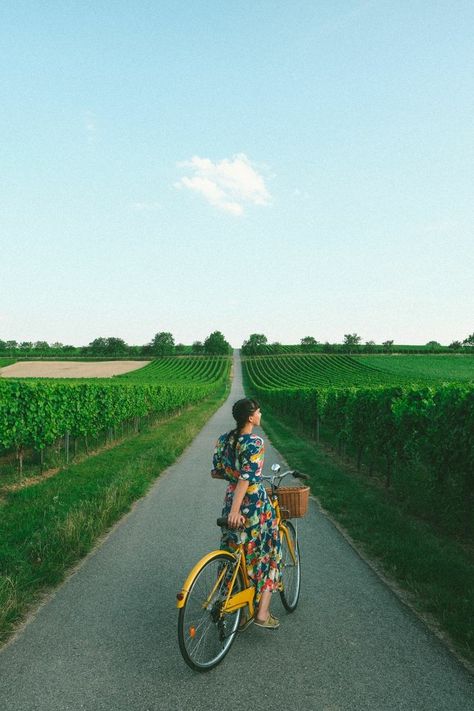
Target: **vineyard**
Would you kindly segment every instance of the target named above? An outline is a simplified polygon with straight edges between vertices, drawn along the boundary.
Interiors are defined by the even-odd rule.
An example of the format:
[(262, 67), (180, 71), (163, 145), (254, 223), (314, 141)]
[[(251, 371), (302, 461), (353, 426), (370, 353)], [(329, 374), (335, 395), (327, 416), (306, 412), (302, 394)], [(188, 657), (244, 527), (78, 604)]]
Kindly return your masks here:
[(138, 431), (143, 419), (164, 417), (216, 393), (224, 387), (229, 375), (230, 359), (214, 357), (164, 359), (153, 362), (139, 371), (109, 379), (52, 380), (42, 379), (0, 379), (0, 457), (8, 460), (8, 453), (16, 453), (21, 473), (25, 450), (31, 449), (38, 452), (42, 465), (46, 446), (64, 451), (66, 463), (70, 456), (70, 443), (77, 451), (77, 443), (80, 438), (88, 451), (90, 441), (102, 437), (109, 442), (124, 433)]
[(126, 379), (135, 382), (172, 383), (181, 382), (200, 384), (217, 382), (226, 377), (229, 369), (229, 358), (217, 356), (203, 357), (177, 357), (166, 357), (156, 360), (139, 370), (119, 376), (121, 380)]
[(421, 356), (417, 355), (391, 356), (355, 356), (354, 360), (360, 364), (374, 367), (383, 371), (411, 381), (420, 379), (424, 381), (433, 379), (447, 381), (469, 381), (474, 382), (474, 354), (469, 355), (427, 355)]
[(431, 356), (415, 356), (415, 363), (403, 363), (404, 356), (368, 358), (324, 355), (288, 356), (247, 357), (243, 362), (247, 390), (277, 414), (318, 441), (324, 441), (336, 447), (339, 453), (351, 457), (358, 470), (372, 479), (377, 478), (417, 513), (456, 534), (472, 539), (474, 534), (474, 361), (471, 356), (450, 356), (434, 365)]
[(0, 368), (2, 368), (11, 365), (15, 362), (15, 359), (11, 358), (0, 358)]
[(362, 363), (347, 355), (284, 355), (280, 356), (266, 356), (244, 360), (250, 381), (257, 387), (266, 388), (310, 387), (346, 386), (356, 383), (363, 385), (376, 385), (386, 383), (399, 382), (399, 378), (378, 368)]
[(474, 358), (470, 356), (360, 356), (338, 355), (295, 355), (249, 357), (244, 362), (250, 380), (255, 386), (264, 388), (311, 387), (309, 388), (410, 384), (415, 382), (436, 384), (440, 382), (465, 381), (474, 382)]

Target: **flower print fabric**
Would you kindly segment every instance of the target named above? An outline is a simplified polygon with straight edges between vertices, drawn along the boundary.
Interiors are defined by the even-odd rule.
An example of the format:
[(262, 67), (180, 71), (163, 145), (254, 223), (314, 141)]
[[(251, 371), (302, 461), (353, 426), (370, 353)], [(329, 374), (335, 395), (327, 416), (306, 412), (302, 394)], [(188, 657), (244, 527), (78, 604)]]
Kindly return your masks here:
[[(222, 515), (226, 516), (230, 513), (235, 488), (239, 479), (244, 479), (250, 482), (241, 506), (241, 512), (245, 517), (244, 548), (249, 576), (256, 588), (256, 603), (264, 590), (275, 591), (279, 589), (281, 552), (280, 538), (274, 510), (263, 485), (262, 472), (264, 457), (264, 442), (262, 438), (253, 434), (240, 435), (236, 443), (234, 456), (233, 435), (223, 434), (217, 441), (213, 458), (213, 469), (223, 476), (229, 483), (226, 490)], [(222, 529), (221, 547), (226, 550), (234, 551), (239, 545), (241, 532), (231, 529)]]

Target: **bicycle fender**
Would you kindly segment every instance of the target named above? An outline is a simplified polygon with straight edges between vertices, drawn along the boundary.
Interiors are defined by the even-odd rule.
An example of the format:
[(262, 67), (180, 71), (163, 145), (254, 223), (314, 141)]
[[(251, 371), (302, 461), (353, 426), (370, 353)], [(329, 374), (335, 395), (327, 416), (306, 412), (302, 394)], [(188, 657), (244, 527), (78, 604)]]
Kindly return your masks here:
[(188, 575), (180, 591), (177, 595), (177, 602), (176, 607), (181, 608), (184, 606), (190, 589), (197, 575), (204, 564), (218, 555), (224, 554), (232, 560), (236, 559), (230, 552), (221, 550), (216, 550), (207, 554), (197, 562)]

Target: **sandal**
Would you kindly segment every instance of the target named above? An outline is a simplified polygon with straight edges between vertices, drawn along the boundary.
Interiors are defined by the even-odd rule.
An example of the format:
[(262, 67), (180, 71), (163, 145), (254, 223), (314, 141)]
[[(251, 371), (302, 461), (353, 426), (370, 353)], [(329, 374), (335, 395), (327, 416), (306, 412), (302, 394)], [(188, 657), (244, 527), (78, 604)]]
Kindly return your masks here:
[(268, 629), (277, 629), (280, 625), (279, 620), (270, 613), (268, 617), (265, 621), (260, 620), (256, 617), (254, 618), (254, 622), (256, 626), (262, 627)]

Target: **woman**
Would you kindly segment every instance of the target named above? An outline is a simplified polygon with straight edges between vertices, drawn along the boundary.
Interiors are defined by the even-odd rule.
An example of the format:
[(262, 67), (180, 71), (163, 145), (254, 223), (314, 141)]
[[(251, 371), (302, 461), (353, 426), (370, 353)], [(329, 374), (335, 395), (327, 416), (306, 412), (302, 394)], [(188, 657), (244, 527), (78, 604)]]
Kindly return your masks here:
[(260, 425), (261, 415), (260, 407), (256, 400), (245, 398), (236, 402), (231, 410), (236, 423), (236, 428), (218, 438), (214, 452), (211, 476), (226, 479), (229, 483), (226, 491), (222, 515), (228, 517), (229, 529), (223, 529), (221, 544), (222, 548), (232, 551), (239, 545), (240, 535), (235, 529), (244, 527), (244, 548), (249, 576), (256, 588), (255, 599), (257, 610), (253, 619), (246, 620), (240, 629), (246, 628), (253, 621), (258, 626), (269, 629), (278, 629), (279, 621), (270, 612), (271, 594), (279, 589), (281, 550), (279, 534), (274, 508), (267, 496), (261, 477), (264, 457), (264, 442), (259, 436), (252, 434), (253, 427)]

